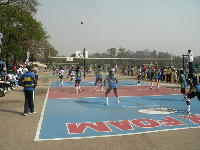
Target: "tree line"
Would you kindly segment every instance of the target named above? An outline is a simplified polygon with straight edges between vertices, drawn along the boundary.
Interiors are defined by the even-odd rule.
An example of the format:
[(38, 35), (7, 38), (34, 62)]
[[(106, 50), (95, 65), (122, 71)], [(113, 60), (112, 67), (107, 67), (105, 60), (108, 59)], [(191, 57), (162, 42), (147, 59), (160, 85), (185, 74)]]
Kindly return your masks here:
[(37, 12), (37, 9), (40, 4), (37, 0), (1, 0), (0, 3), (0, 32), (3, 33), (2, 45), (1, 50), (1, 59), (5, 58), (7, 62), (12, 60), (13, 61), (18, 61), (25, 62), (25, 61), (27, 57), (27, 51), (30, 50), (30, 58), (37, 57), (44, 61), (47, 61), (50, 52), (51, 56), (57, 56), (58, 51), (56, 51), (52, 45), (48, 42), (49, 36), (45, 30), (42, 26), (42, 23), (36, 20), (35, 16)]
[[(1, 48), (1, 59), (6, 59), (6, 61), (18, 61), (25, 62), (27, 55), (27, 51), (30, 50), (30, 59), (33, 60), (37, 59), (43, 62), (50, 62), (57, 61), (62, 63), (66, 63), (66, 60), (51, 60), (48, 58), (49, 54), (52, 56), (57, 56), (58, 52), (49, 42), (48, 40), (50, 36), (48, 34), (42, 26), (42, 23), (36, 20), (35, 16), (37, 12), (37, 8), (41, 5), (37, 0), (0, 0), (0, 32), (3, 33), (3, 37), (2, 41), (3, 45)], [(127, 59), (119, 60), (112, 59), (110, 60), (101, 60), (103, 59), (95, 60), (86, 60), (86, 64), (108, 64), (112, 65), (116, 64), (131, 66), (131, 65), (135, 66), (145, 64), (149, 64), (151, 63), (150, 59), (144, 60), (144, 58), (152, 58), (152, 64), (155, 63), (156, 59), (160, 58), (164, 60), (157, 60), (158, 64), (165, 66), (173, 65), (174, 66), (179, 67), (183, 65), (183, 61), (181, 56), (175, 56), (166, 52), (157, 52), (157, 50), (149, 51), (151, 50), (146, 49), (142, 51), (135, 51), (128, 50), (124, 48), (118, 47), (120, 48), (110, 48), (105, 52), (101, 53), (97, 52), (89, 55), (89, 57), (96, 58), (143, 58), (141, 61), (140, 59), (134, 60), (125, 60)], [(194, 62), (196, 69), (200, 64), (200, 56), (194, 58)], [(78, 63), (83, 64), (83, 60), (79, 59), (74, 59), (74, 63)], [(185, 60), (185, 66), (187, 66), (187, 57)], [(70, 57), (75, 57), (76, 55), (74, 54)], [(164, 59), (169, 58), (166, 62)]]
[[(151, 51), (148, 49), (142, 50), (144, 51), (138, 51), (140, 50), (133, 52), (135, 51), (128, 50), (124, 48), (119, 47), (118, 49), (116, 48), (111, 48), (106, 51), (106, 52), (101, 53), (97, 52), (98, 53), (89, 54), (88, 58), (123, 58), (125, 59), (115, 60), (117, 59), (103, 60), (102, 59), (96, 60), (92, 60), (87, 59), (86, 62), (88, 64), (106, 64), (115, 65), (116, 63), (120, 66), (135, 66), (140, 65), (140, 66), (144, 64), (146, 65), (155, 64), (156, 62), (161, 66), (166, 66), (183, 67), (183, 57), (181, 56), (176, 56), (171, 54), (167, 52), (159, 52), (156, 50)], [(194, 58), (194, 62), (195, 68), (199, 68), (200, 64), (200, 56)], [(73, 61), (82, 65), (83, 64), (83, 60), (81, 59), (76, 59)], [(184, 67), (187, 67), (187, 57), (185, 57), (184, 62)], [(138, 59), (133, 60), (127, 59), (125, 58), (136, 58)], [(73, 54), (72, 53), (71, 57), (75, 57), (77, 55)], [(141, 61), (139, 58), (142, 58)], [(168, 58), (167, 60), (165, 59)]]

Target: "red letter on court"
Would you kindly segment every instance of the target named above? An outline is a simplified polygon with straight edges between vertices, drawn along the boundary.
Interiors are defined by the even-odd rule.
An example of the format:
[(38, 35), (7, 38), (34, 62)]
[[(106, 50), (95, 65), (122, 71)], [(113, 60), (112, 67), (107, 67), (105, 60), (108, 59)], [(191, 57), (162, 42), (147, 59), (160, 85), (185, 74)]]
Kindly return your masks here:
[(161, 125), (157, 122), (153, 120), (149, 119), (134, 119), (136, 120), (132, 120), (131, 122), (138, 127), (147, 128), (151, 128), (160, 126)]
[(78, 125), (75, 123), (68, 123), (66, 124), (68, 129), (68, 133), (71, 134), (80, 134), (84, 133), (87, 127), (88, 127), (98, 132), (109, 132), (112, 130), (103, 122), (95, 122), (94, 124), (90, 123), (81, 123)]
[(178, 116), (182, 118), (188, 119), (195, 124), (196, 124), (200, 123), (200, 118), (195, 115), (183, 116), (185, 115), (181, 116)]
[(157, 121), (165, 125), (166, 126), (171, 126), (180, 125), (184, 125), (186, 124), (182, 122), (175, 119), (171, 117), (162, 117), (166, 120), (163, 120)]
[(123, 120), (125, 121), (114, 122), (116, 121), (110, 121), (106, 123), (108, 123), (117, 128), (124, 131), (125, 130), (133, 130), (133, 128), (128, 120)]

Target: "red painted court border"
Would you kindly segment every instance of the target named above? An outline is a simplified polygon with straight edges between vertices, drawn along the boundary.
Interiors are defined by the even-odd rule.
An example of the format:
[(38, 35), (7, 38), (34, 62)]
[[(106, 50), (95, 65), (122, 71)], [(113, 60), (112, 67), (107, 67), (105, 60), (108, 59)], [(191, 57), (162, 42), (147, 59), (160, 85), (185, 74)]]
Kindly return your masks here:
[[(105, 92), (107, 87), (104, 87), (104, 91), (101, 91), (101, 87), (98, 87), (96, 92), (94, 91), (94, 87), (82, 87), (81, 89), (82, 91), (78, 93), (75, 93), (75, 87), (51, 87), (49, 91), (48, 99), (52, 99), (69, 98), (73, 98), (92, 97), (105, 97)], [(118, 93), (119, 97), (122, 96), (144, 96), (163, 95), (168, 95), (181, 94), (180, 91), (172, 89), (161, 87), (158, 91), (155, 87), (151, 90), (150, 91), (149, 86), (118, 86)], [(110, 96), (112, 97), (115, 96), (113, 91), (111, 91), (109, 95)]]

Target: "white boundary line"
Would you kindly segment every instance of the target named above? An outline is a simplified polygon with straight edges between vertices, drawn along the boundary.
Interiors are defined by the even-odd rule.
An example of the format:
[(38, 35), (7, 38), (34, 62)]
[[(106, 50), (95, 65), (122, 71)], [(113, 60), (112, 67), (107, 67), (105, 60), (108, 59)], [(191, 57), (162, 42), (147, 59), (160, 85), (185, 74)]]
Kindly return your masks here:
[(46, 139), (40, 139), (37, 141), (46, 141), (61, 140), (65, 140), (70, 139), (74, 140), (83, 139), (98, 138), (110, 137), (123, 136), (128, 135), (143, 134), (160, 132), (171, 131), (181, 130), (188, 129), (200, 128), (200, 126), (196, 126), (198, 127), (189, 127), (181, 128), (167, 129), (161, 130), (149, 131), (145, 132), (131, 133), (124, 134), (108, 135), (97, 136), (93, 136), (87, 137), (89, 136), (82, 137), (78, 137), (66, 138), (62, 138)]
[(51, 84), (51, 80), (47, 91), (47, 92), (44, 103), (40, 118), (37, 129), (36, 134), (34, 141), (39, 141), (39, 137), (42, 124), (43, 120), (43, 118), (46, 106), (49, 93), (50, 86)]

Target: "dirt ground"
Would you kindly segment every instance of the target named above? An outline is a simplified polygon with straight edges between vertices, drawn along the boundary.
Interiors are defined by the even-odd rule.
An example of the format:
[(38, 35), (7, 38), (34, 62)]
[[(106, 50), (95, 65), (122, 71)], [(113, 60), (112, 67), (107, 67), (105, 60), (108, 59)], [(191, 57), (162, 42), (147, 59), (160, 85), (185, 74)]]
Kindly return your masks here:
[[(186, 129), (175, 130), (158, 132), (129, 135), (118, 136), (110, 137), (103, 137), (83, 139), (74, 139), (58, 140), (38, 141), (34, 141), (38, 124), (47, 92), (51, 80), (59, 80), (56, 78), (39, 78), (38, 85), (36, 89), (36, 93), (35, 110), (37, 113), (33, 115), (23, 116), (24, 102), (24, 98), (23, 87), (18, 87), (13, 91), (7, 93), (5, 97), (0, 97), (0, 150), (25, 150), (29, 149), (42, 150), (86, 150), (90, 149), (99, 150), (140, 150), (164, 150), (168, 149), (175, 150), (200, 150), (200, 128)], [(160, 83), (161, 87), (162, 86), (173, 88), (179, 88), (179, 84)], [(41, 72), (39, 76), (44, 76), (53, 75), (48, 71), (44, 72)], [(119, 78), (124, 79), (125, 77), (121, 77)], [(131, 77), (126, 77), (126, 80), (127, 79)], [(148, 81), (144, 81), (148, 83)]]

